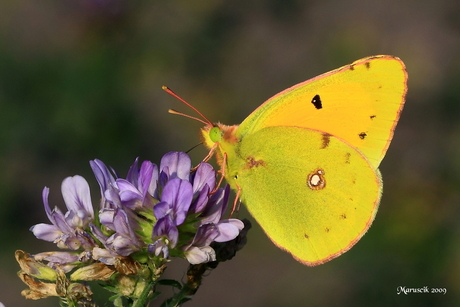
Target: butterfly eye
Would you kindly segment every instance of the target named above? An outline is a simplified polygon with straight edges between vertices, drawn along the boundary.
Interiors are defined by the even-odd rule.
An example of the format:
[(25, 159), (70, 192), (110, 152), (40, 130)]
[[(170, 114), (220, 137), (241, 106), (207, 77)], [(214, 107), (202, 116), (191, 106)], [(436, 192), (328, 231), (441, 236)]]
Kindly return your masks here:
[(222, 139), (222, 130), (218, 127), (214, 127), (210, 129), (209, 134), (210, 139), (214, 142), (220, 142)]

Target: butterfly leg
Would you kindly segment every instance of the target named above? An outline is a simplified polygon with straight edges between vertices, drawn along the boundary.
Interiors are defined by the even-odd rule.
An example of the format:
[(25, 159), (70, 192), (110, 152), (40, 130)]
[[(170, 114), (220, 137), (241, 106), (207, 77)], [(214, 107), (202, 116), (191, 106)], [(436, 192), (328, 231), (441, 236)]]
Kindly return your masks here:
[(212, 157), (213, 156), (218, 145), (217, 142), (210, 150), (209, 152), (198, 165), (192, 168), (191, 171), (192, 172), (196, 171), (200, 164), (204, 162), (208, 162)]
[(216, 142), (212, 147), (207, 155), (202, 161), (203, 162), (207, 162), (211, 159), (215, 152), (219, 144)]
[[(223, 166), (226, 165), (227, 158), (227, 154), (225, 152), (223, 156), (223, 161), (222, 165), (223, 165), (220, 170), (219, 169), (220, 177), (218, 184), (214, 187), (216, 188), (209, 194), (212, 194), (216, 192), (221, 185), (225, 176), (225, 168)], [(212, 147), (215, 148), (215, 146)], [(211, 150), (213, 150), (212, 148)]]
[(241, 199), (240, 198), (242, 189), (241, 188), (238, 184), (236, 184), (237, 192), (232, 208), (231, 212), (230, 213), (229, 218), (232, 217), (235, 212), (237, 212), (238, 214), (240, 207), (241, 203)]

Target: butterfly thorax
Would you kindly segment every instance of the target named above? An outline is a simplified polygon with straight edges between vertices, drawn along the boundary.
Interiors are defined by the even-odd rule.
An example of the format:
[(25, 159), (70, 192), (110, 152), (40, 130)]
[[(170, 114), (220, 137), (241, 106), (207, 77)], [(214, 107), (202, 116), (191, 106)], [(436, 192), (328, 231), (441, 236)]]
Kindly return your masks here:
[[(237, 174), (236, 170), (240, 169), (246, 162), (238, 153), (241, 140), (241, 136), (238, 135), (238, 125), (227, 126), (220, 123), (212, 125), (208, 125), (202, 128), (201, 131), (204, 144), (210, 149), (214, 149), (217, 161), (222, 170), (223, 170), (228, 182), (232, 185), (233, 179)], [(226, 155), (226, 165), (223, 165), (224, 155)]]

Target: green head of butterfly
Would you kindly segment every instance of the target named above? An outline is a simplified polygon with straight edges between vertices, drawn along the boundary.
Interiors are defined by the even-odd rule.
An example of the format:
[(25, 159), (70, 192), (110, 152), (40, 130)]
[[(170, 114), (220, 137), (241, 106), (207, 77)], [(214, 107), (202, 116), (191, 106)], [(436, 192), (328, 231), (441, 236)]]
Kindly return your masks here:
[(222, 140), (222, 132), (220, 128), (218, 127), (214, 127), (210, 129), (209, 134), (210, 139), (214, 142), (214, 143), (219, 142)]

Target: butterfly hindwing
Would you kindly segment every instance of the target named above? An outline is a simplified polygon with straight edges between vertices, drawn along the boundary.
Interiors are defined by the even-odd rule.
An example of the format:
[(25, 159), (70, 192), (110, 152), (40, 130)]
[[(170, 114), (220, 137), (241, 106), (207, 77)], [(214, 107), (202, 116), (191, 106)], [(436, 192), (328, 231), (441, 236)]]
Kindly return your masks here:
[[(228, 180), (241, 188), (242, 198), (248, 209), (275, 244), (291, 253), (298, 260), (308, 265), (316, 265), (327, 261), (340, 255), (354, 245), (370, 226), (377, 210), (381, 192), (381, 182), (379, 173), (372, 168), (362, 154), (338, 138), (313, 130), (295, 127), (266, 127), (244, 138), (236, 148), (242, 159), (237, 163), (228, 165)], [(279, 144), (289, 144), (289, 146), (279, 146)]]

